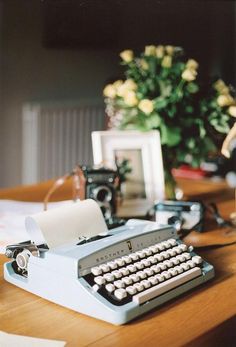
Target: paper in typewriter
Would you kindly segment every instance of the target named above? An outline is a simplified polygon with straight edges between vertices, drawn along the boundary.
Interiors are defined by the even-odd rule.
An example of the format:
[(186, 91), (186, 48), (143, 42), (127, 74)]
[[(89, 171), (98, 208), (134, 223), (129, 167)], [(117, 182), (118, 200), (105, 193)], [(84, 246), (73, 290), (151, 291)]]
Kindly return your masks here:
[(61, 207), (40, 213), (27, 217), (25, 222), (26, 228), (31, 240), (37, 245), (45, 243), (51, 248), (53, 248), (70, 242), (83, 236), (87, 237), (91, 237), (108, 230), (99, 206), (93, 199), (88, 199), (83, 201), (79, 201), (68, 206)]

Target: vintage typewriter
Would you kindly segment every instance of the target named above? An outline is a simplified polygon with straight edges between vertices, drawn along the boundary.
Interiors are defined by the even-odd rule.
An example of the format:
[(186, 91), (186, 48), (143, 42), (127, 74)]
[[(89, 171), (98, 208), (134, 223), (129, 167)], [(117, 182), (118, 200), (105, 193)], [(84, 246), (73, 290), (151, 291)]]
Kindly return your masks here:
[(192, 248), (185, 245), (178, 237), (175, 228), (168, 226), (160, 226), (153, 222), (140, 222), (130, 220), (125, 226), (110, 230), (106, 236), (103, 235), (61, 246), (50, 250), (44, 245), (37, 247), (30, 242), (8, 247), (6, 253), (12, 260), (4, 265), (4, 276), (7, 281), (51, 301), (87, 315), (118, 325), (123, 324), (209, 280), (214, 276), (214, 267), (194, 253)]

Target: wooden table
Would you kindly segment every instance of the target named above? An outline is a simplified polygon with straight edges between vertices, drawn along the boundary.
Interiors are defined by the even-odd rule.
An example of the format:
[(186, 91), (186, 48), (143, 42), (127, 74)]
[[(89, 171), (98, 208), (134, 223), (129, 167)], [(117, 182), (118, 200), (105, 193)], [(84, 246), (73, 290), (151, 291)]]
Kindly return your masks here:
[[(47, 301), (5, 282), (3, 278), (2, 265), (7, 259), (2, 255), (0, 261), (0, 330), (11, 333), (66, 341), (68, 347), (77, 346), (103, 347), (110, 346), (123, 346), (127, 347), (142, 346), (187, 346), (216, 347), (220, 346), (231, 347), (236, 345), (236, 248), (236, 244), (228, 246), (197, 250), (199, 254), (215, 266), (216, 276), (214, 280), (172, 301), (123, 326), (113, 326), (107, 323), (88, 317)], [(234, 208), (232, 191), (227, 190), (223, 182), (217, 185), (207, 182), (200, 183), (180, 181), (180, 185), (184, 186), (191, 197), (197, 194), (209, 199), (213, 196), (218, 202), (222, 213), (226, 218)], [(6, 195), (7, 189), (0, 193), (0, 198), (14, 198), (11, 194)], [(19, 199), (25, 196), (23, 190), (17, 189)], [(12, 193), (12, 189), (7, 192)], [(32, 186), (29, 190), (33, 191)]]

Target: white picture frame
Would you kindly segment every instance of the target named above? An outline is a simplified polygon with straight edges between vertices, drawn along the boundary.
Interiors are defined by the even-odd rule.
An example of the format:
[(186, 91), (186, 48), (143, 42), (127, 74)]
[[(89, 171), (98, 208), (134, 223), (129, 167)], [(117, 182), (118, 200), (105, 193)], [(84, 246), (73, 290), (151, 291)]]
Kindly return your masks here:
[[(152, 203), (157, 200), (163, 200), (165, 196), (164, 174), (160, 137), (159, 131), (155, 130), (147, 132), (133, 131), (128, 131), (108, 130), (106, 131), (96, 131), (92, 132), (92, 143), (94, 163), (96, 165), (102, 165), (114, 168), (115, 170), (115, 155), (124, 153), (128, 155), (129, 159), (133, 156), (136, 164), (139, 168), (142, 167), (143, 182), (144, 184), (142, 193), (141, 191), (141, 196), (131, 197), (127, 199), (134, 200), (141, 200), (145, 202)], [(141, 170), (137, 170), (136, 175), (140, 175)], [(138, 190), (142, 189), (142, 186), (138, 186)], [(134, 186), (136, 191), (137, 186)]]

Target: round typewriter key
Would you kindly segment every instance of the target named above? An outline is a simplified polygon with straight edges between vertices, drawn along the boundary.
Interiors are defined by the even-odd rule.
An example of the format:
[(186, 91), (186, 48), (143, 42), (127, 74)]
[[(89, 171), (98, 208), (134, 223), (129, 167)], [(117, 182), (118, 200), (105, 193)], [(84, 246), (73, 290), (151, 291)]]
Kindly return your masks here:
[(165, 271), (162, 272), (162, 277), (163, 275), (166, 280), (170, 278), (171, 278), (171, 272), (170, 274), (169, 270)]
[(91, 273), (95, 276), (101, 275), (102, 273), (102, 271), (100, 267), (95, 267), (91, 268)]
[(195, 267), (195, 264), (192, 260), (188, 260), (187, 263), (190, 267), (191, 268)]
[(186, 263), (184, 263), (180, 265), (184, 271), (186, 271), (191, 267)]
[(103, 275), (104, 279), (108, 282), (110, 282), (114, 281), (115, 278), (113, 274), (112, 273), (108, 273)]
[(125, 261), (121, 258), (119, 258), (114, 261), (116, 262), (118, 266), (124, 266), (125, 265)]
[(115, 270), (111, 272), (112, 276), (113, 274), (115, 278), (118, 279), (122, 277), (122, 274), (119, 270)]
[(133, 286), (128, 286), (126, 289), (127, 293), (131, 295), (133, 295), (137, 293), (137, 289)]
[(183, 271), (182, 267), (180, 266), (176, 266), (175, 269), (177, 270), (178, 274), (182, 273)]
[(160, 274), (156, 275), (155, 276), (158, 281), (159, 282), (163, 282), (164, 280), (164, 276)]
[(138, 273), (137, 274), (133, 274), (128, 277), (134, 282), (138, 282), (140, 279), (140, 277)]
[(152, 287), (151, 286), (151, 282), (148, 280), (143, 280), (139, 283), (143, 285), (145, 289)]
[(178, 272), (176, 269), (172, 268), (168, 270), (168, 274), (169, 272), (171, 276), (175, 276), (179, 273)]
[(193, 255), (192, 260), (196, 265), (200, 265), (202, 262), (202, 258), (199, 256), (194, 256)]
[(120, 259), (123, 259), (126, 264), (130, 264), (132, 261), (132, 259), (128, 256), (124, 256)]
[(117, 288), (121, 288), (125, 287), (125, 285), (123, 281), (122, 280), (118, 280), (114, 282), (114, 286)]
[(139, 283), (136, 283), (132, 286), (136, 288), (139, 293), (141, 291), (145, 289), (144, 288), (143, 284)]
[(157, 263), (157, 259), (153, 256), (151, 256), (146, 259), (152, 263), (150, 264), (156, 264)]
[(178, 242), (174, 239), (169, 239), (168, 242), (173, 246), (175, 246), (177, 243)]
[(149, 278), (149, 280), (152, 285), (156, 285), (158, 282), (158, 280), (154, 277), (156, 276), (153, 276)]
[(135, 263), (135, 264), (138, 270), (140, 270), (144, 268), (144, 267), (143, 263), (139, 262)]
[(161, 271), (161, 267), (158, 265), (160, 264), (151, 266), (150, 270), (151, 268), (155, 273), (159, 273)]
[(171, 259), (174, 265), (178, 265), (179, 264), (179, 260), (176, 258), (175, 257), (171, 258)]
[(125, 285), (131, 285), (133, 282), (131, 278), (127, 276), (127, 277), (122, 278), (122, 282), (123, 281)]
[(154, 270), (150, 268), (146, 268), (148, 269), (144, 269), (143, 272), (146, 273), (146, 274), (148, 277), (153, 275), (154, 274)]
[(112, 262), (108, 262), (107, 265), (111, 268), (109, 269), (115, 270), (113, 269), (117, 269), (118, 266), (116, 262), (114, 261), (110, 261)]
[(111, 293), (112, 292), (115, 290), (115, 286), (112, 284), (110, 283), (105, 286), (105, 287), (107, 291)]
[(136, 253), (132, 253), (128, 256), (133, 260), (131, 261), (137, 261), (139, 258), (137, 254)]
[(188, 253), (186, 252), (182, 254), (185, 258), (185, 260), (190, 260), (191, 259), (191, 255)]
[(94, 282), (98, 284), (99, 285), (105, 284), (106, 281), (105, 280), (103, 276), (99, 276), (94, 278)]
[(102, 271), (102, 272), (106, 272), (110, 271), (110, 269), (108, 265), (106, 264), (102, 264), (99, 266)]
[(137, 277), (138, 275), (140, 279), (144, 279), (148, 276), (147, 275), (144, 271), (139, 271), (136, 273)]
[(120, 300), (125, 299), (123, 298), (127, 297), (127, 293), (125, 289), (121, 288), (117, 289), (116, 289), (114, 293), (115, 297)]
[(133, 273), (137, 271), (137, 267), (134, 265), (128, 265), (127, 268), (131, 274), (132, 273)]
[(121, 268), (120, 267), (119, 272), (123, 275), (121, 276), (125, 276), (129, 275), (129, 269), (125, 267)]

